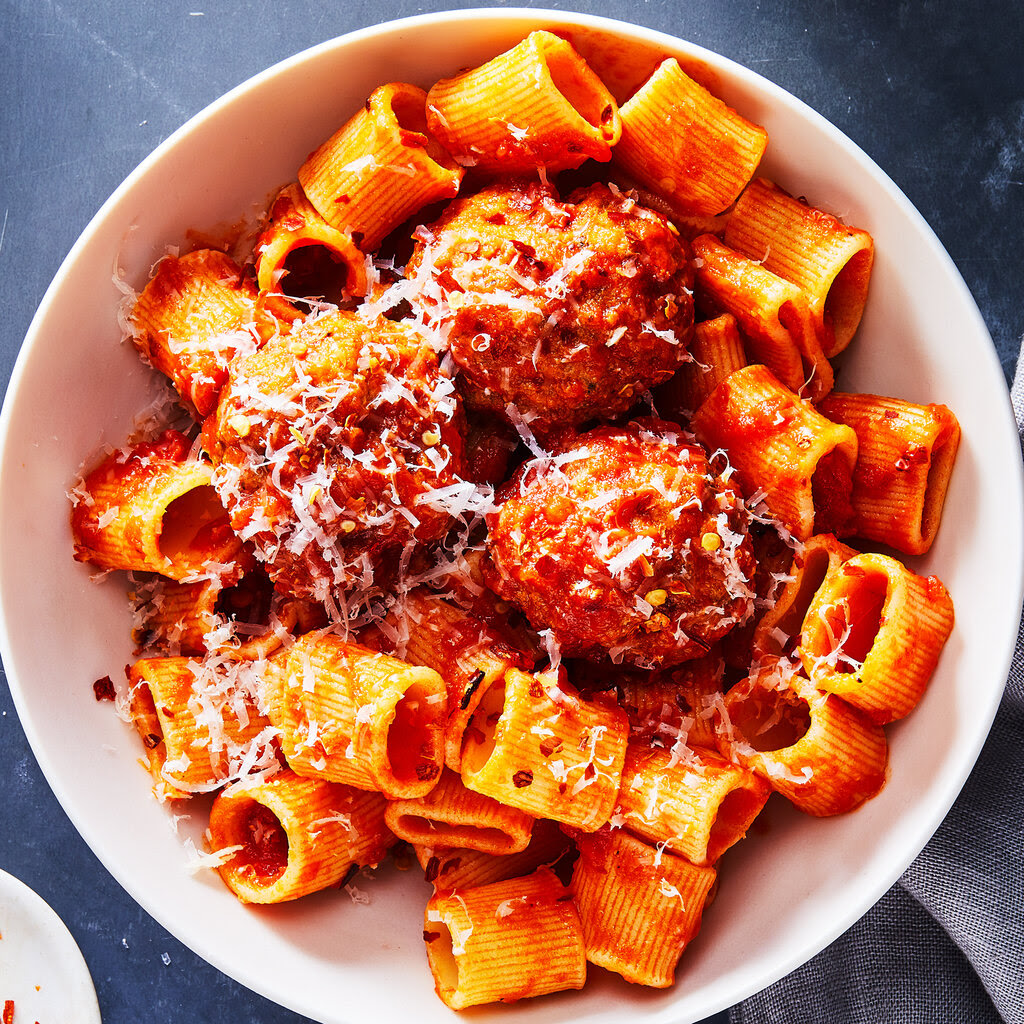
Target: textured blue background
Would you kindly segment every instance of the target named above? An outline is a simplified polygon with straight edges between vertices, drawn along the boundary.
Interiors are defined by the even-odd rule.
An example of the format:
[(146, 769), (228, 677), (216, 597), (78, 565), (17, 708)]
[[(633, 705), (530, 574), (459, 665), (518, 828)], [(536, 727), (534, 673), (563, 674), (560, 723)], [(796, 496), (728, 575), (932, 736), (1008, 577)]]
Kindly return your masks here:
[[(822, 0), (637, 0), (627, 3), (543, 4), (622, 18), (691, 39), (761, 73), (812, 105), (853, 139), (891, 175), (937, 232), (979, 302), (1008, 377), (1012, 372), (1024, 327), (1021, 250), (1024, 233), (1024, 16), (1019, 0), (917, 0), (913, 2)], [(62, 259), (98, 207), (140, 160), (190, 116), (250, 75), (312, 44), (379, 21), (439, 9), (401, 0), (323, 4), (306, 0), (141, 3), (116, 0), (0, 0), (0, 377), (5, 386), (31, 316)], [(133, 903), (84, 845), (50, 792), (21, 731), (5, 683), (0, 688), (0, 867), (23, 879), (53, 906), (74, 934), (91, 969), (106, 1024), (179, 1021), (278, 1024), (306, 1020), (244, 990), (185, 949)]]

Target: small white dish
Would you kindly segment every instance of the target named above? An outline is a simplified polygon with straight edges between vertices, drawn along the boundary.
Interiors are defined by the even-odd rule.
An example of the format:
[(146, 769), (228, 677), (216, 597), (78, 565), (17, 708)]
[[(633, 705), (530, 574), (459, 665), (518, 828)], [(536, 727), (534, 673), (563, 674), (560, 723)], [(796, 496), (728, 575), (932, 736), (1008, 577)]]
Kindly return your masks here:
[(101, 1018), (94, 988), (88, 967), (72, 935), (50, 906), (29, 887), (8, 873), (0, 871), (0, 1011), (7, 1000), (14, 1000), (16, 1022), (65, 1022), (69, 1024), (100, 1024)]
[(375, 880), (357, 883), (371, 903), (355, 906), (344, 892), (322, 893), (283, 907), (243, 907), (211, 871), (188, 875), (183, 838), (202, 846), (206, 806), (183, 807), (179, 838), (170, 833), (171, 811), (153, 801), (136, 736), (93, 696), (91, 683), (133, 660), (123, 581), (91, 582), (87, 568), (73, 562), (66, 492), (82, 463), (104, 442), (120, 444), (144, 404), (152, 376), (119, 338), (114, 263), (137, 289), (167, 245), (187, 243), (187, 230), (213, 231), (255, 211), (381, 82), (403, 80), (423, 85), (490, 58), (541, 26), (567, 32), (588, 54), (605, 53), (605, 72), (627, 77), (658, 53), (701, 65), (719, 96), (768, 129), (770, 141), (763, 174), (875, 236), (877, 256), (868, 308), (842, 370), (842, 387), (946, 404), (959, 416), (964, 436), (937, 542), (926, 558), (911, 560), (916, 572), (937, 573), (953, 595), (958, 622), (927, 695), (913, 715), (889, 729), (892, 774), (883, 792), (854, 814), (818, 821), (778, 805), (722, 863), (720, 892), (678, 970), (675, 989), (645, 992), (595, 968), (584, 991), (472, 1011), (472, 1020), (507, 1024), (684, 1024), (721, 1010), (801, 965), (859, 918), (888, 888), (927, 842), (959, 792), (987, 735), (1009, 667), (1021, 604), (1024, 528), (1020, 447), (1002, 372), (981, 316), (953, 263), (908, 199), (860, 149), (805, 104), (747, 69), (687, 42), (621, 22), (554, 11), (496, 9), (427, 15), (374, 27), (322, 44), (262, 73), (210, 106), (173, 135), (127, 179), (88, 226), (54, 280), (28, 333), (0, 418), (0, 643), (14, 701), (41, 768), (74, 824), (105, 866), (139, 903), (185, 944), (236, 980), (320, 1022), (449, 1024), (456, 1016), (435, 998), (421, 938), (423, 907), (430, 889), (417, 873), (384, 868)]

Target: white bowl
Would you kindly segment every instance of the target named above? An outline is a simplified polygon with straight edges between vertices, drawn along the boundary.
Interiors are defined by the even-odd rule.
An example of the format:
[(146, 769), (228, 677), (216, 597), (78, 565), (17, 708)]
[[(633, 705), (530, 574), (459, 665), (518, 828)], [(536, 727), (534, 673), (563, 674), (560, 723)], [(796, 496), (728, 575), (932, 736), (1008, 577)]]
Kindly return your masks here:
[(211, 872), (189, 876), (181, 838), (199, 838), (206, 824), (202, 806), (171, 835), (168, 809), (152, 801), (135, 734), (93, 697), (90, 683), (133, 660), (123, 585), (115, 576), (98, 586), (72, 557), (65, 490), (99, 442), (121, 443), (151, 386), (151, 377), (121, 338), (114, 314), (120, 297), (110, 276), (116, 258), (136, 288), (168, 244), (185, 243), (187, 229), (211, 230), (257, 208), (380, 82), (402, 79), (423, 85), (496, 54), (536, 27), (566, 29), (588, 53), (599, 47), (626, 73), (655, 52), (703, 62), (719, 95), (770, 132), (764, 171), (790, 190), (872, 232), (878, 254), (867, 311), (841, 375), (842, 387), (950, 404), (961, 421), (963, 441), (937, 543), (914, 567), (940, 576), (954, 596), (958, 622), (929, 691), (913, 716), (890, 729), (891, 779), (881, 794), (854, 814), (822, 821), (774, 807), (763, 828), (724, 858), (720, 891), (669, 992), (642, 991), (594, 968), (584, 991), (479, 1011), (473, 1016), (507, 1022), (693, 1021), (732, 1004), (805, 962), (864, 913), (909, 864), (943, 818), (968, 774), (988, 731), (1008, 669), (1021, 600), (1022, 516), (1020, 451), (1002, 374), (982, 319), (954, 266), (920, 216), (887, 177), (852, 143), (804, 104), (748, 70), (680, 40), (621, 23), (554, 12), (493, 10), (423, 16), (364, 30), (313, 48), (255, 77), (192, 119), (138, 168), (102, 208), (67, 257), (32, 324), (3, 407), (0, 527), (0, 640), (11, 689), (30, 743), (59, 800), (96, 855), (142, 906), (192, 949), (241, 983), (320, 1021), (435, 1022), (454, 1017), (434, 996), (420, 933), (428, 885), (387, 868), (371, 883), (359, 883), (372, 902), (358, 906), (336, 891), (272, 909), (244, 908)]

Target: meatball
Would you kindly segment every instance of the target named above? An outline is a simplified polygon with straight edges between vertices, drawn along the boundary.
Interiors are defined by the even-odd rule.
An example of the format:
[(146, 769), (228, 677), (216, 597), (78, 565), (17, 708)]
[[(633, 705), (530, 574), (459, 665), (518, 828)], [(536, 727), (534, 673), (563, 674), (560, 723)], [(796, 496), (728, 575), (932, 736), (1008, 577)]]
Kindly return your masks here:
[(548, 630), (564, 654), (599, 661), (605, 658), (649, 668), (674, 665), (706, 654), (710, 646), (753, 612), (755, 563), (747, 530), (748, 517), (737, 489), (713, 472), (702, 448), (683, 439), (671, 424), (650, 420), (621, 427), (605, 426), (578, 436), (558, 454), (524, 463), (502, 490), (498, 509), (489, 515), (487, 583), (501, 596), (521, 608), (536, 629)]
[(540, 182), (510, 182), (490, 186), (451, 203), (434, 225), (417, 230), (418, 242), (407, 270), (414, 284), (413, 307), (426, 323), (441, 332), (460, 371), (460, 383), (469, 406), (504, 414), (510, 402), (540, 436), (559, 425), (579, 425), (598, 417), (608, 419), (631, 408), (640, 392), (668, 379), (688, 357), (686, 349), (693, 328), (692, 271), (688, 247), (668, 221), (613, 187), (597, 183), (560, 202), (554, 189)]
[(308, 321), (286, 338), (275, 338), (255, 354), (234, 362), (214, 413), (204, 423), (203, 442), (216, 466), (215, 484), (239, 536), (253, 541), (278, 590), (325, 602), (335, 591), (382, 586), (407, 545), (444, 536), (451, 523), (451, 493), (434, 493), (441, 488), (475, 488), (462, 480), (464, 465), (462, 412), (453, 382), (440, 372), (435, 352), (415, 335), (388, 321), (367, 322), (341, 310)]

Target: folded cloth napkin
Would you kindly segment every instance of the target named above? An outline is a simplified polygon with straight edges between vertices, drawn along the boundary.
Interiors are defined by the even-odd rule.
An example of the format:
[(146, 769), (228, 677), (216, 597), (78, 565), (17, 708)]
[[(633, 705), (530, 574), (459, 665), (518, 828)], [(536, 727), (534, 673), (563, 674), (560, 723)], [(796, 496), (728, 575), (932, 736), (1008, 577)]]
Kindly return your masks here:
[[(940, 1021), (961, 1024), (1024, 1024), (1024, 623), (1022, 619), (1007, 685), (993, 728), (975, 767), (956, 803), (928, 845), (891, 890), (852, 928), (802, 968), (730, 1010), (731, 1024), (933, 1024)], [(1019, 359), (1011, 396), (1024, 445), (1024, 360)]]

